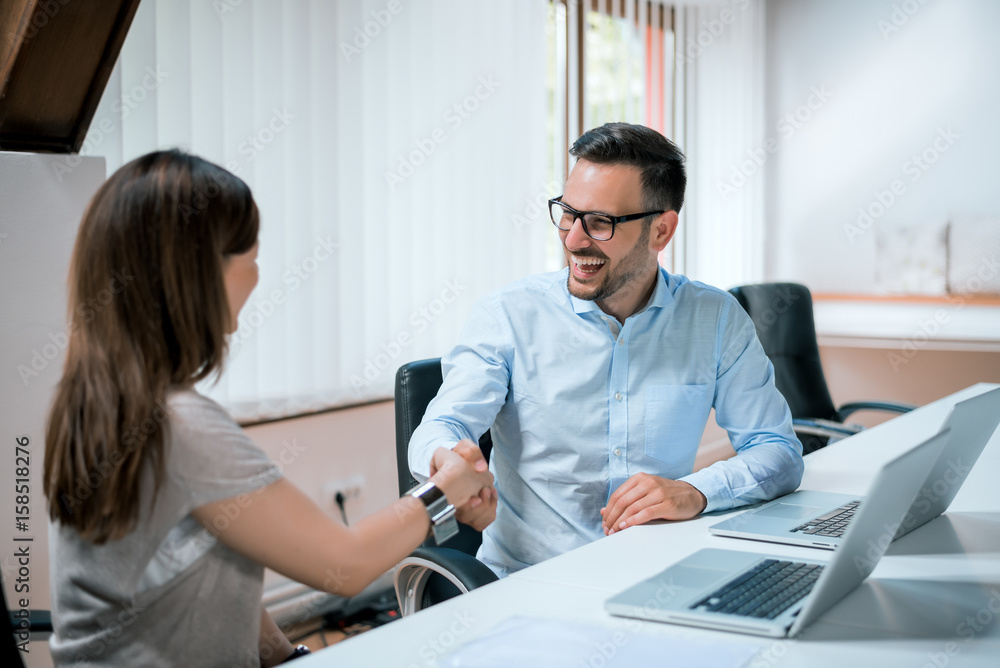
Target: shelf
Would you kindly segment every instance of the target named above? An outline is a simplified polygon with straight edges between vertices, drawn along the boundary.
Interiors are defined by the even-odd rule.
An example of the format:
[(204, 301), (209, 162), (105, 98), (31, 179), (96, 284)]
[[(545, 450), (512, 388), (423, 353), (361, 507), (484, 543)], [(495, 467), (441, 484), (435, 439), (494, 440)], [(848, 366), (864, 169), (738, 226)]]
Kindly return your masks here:
[(813, 302), (867, 302), (890, 303), (949, 304), (956, 304), (961, 303), (979, 306), (1000, 306), (1000, 295), (870, 295), (839, 293), (813, 293)]
[(895, 349), (908, 348), (955, 351), (1000, 352), (1000, 300), (948, 298), (927, 298), (917, 299), (850, 297), (834, 299), (825, 296), (813, 299), (817, 336), (821, 346), (880, 348)]

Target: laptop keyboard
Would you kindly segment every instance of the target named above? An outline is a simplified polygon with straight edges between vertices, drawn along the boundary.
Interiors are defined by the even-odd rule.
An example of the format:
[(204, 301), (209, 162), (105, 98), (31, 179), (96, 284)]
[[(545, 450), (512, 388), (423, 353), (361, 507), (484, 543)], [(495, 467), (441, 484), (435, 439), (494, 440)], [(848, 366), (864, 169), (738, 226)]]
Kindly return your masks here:
[(822, 571), (822, 565), (767, 559), (755, 567), (741, 574), (690, 608), (697, 610), (725, 613), (767, 619), (775, 618), (809, 593)]
[(842, 536), (860, 503), (860, 500), (854, 500), (824, 515), (814, 518), (806, 523), (791, 530), (791, 532), (800, 532), (819, 536), (836, 537)]

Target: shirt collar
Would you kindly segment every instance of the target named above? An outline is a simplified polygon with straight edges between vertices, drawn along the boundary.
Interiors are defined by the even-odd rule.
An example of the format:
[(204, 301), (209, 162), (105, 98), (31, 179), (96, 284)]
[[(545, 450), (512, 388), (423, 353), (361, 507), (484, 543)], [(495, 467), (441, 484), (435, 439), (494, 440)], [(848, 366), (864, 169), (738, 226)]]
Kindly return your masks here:
[[(651, 308), (663, 308), (671, 305), (674, 300), (672, 291), (669, 285), (669, 275), (663, 268), (659, 268), (653, 292), (648, 302), (638, 313), (641, 313)], [(582, 300), (569, 293), (568, 286), (569, 268), (567, 267), (562, 273), (564, 279), (562, 285), (563, 289), (568, 297), (575, 313), (580, 314), (590, 312), (603, 313), (594, 300)]]

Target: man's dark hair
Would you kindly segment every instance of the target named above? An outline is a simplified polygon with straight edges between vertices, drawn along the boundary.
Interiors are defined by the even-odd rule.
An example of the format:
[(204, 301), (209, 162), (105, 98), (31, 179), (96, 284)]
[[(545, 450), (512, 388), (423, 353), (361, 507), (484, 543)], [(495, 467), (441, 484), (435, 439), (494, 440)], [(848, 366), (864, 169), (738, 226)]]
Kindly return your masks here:
[(675, 144), (658, 132), (642, 125), (622, 123), (608, 123), (585, 133), (575, 141), (569, 152), (572, 156), (599, 164), (626, 165), (638, 168), (641, 173), (641, 183), (643, 195), (643, 207), (648, 210), (657, 209), (680, 211), (684, 198), (686, 179), (683, 154)]

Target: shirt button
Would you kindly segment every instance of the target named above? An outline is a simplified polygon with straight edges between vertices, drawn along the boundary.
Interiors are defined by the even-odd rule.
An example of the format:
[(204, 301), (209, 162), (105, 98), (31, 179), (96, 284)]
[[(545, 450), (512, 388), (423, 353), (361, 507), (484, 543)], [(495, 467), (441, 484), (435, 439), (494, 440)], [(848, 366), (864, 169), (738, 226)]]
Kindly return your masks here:
[(621, 448), (617, 448), (613, 451), (615, 455), (620, 457), (622, 453)]
[(622, 399), (622, 394), (619, 392), (617, 392), (614, 396), (617, 401), (621, 401)]
[(618, 342), (619, 345), (623, 345), (624, 344), (624, 340), (623, 339), (619, 339)]

